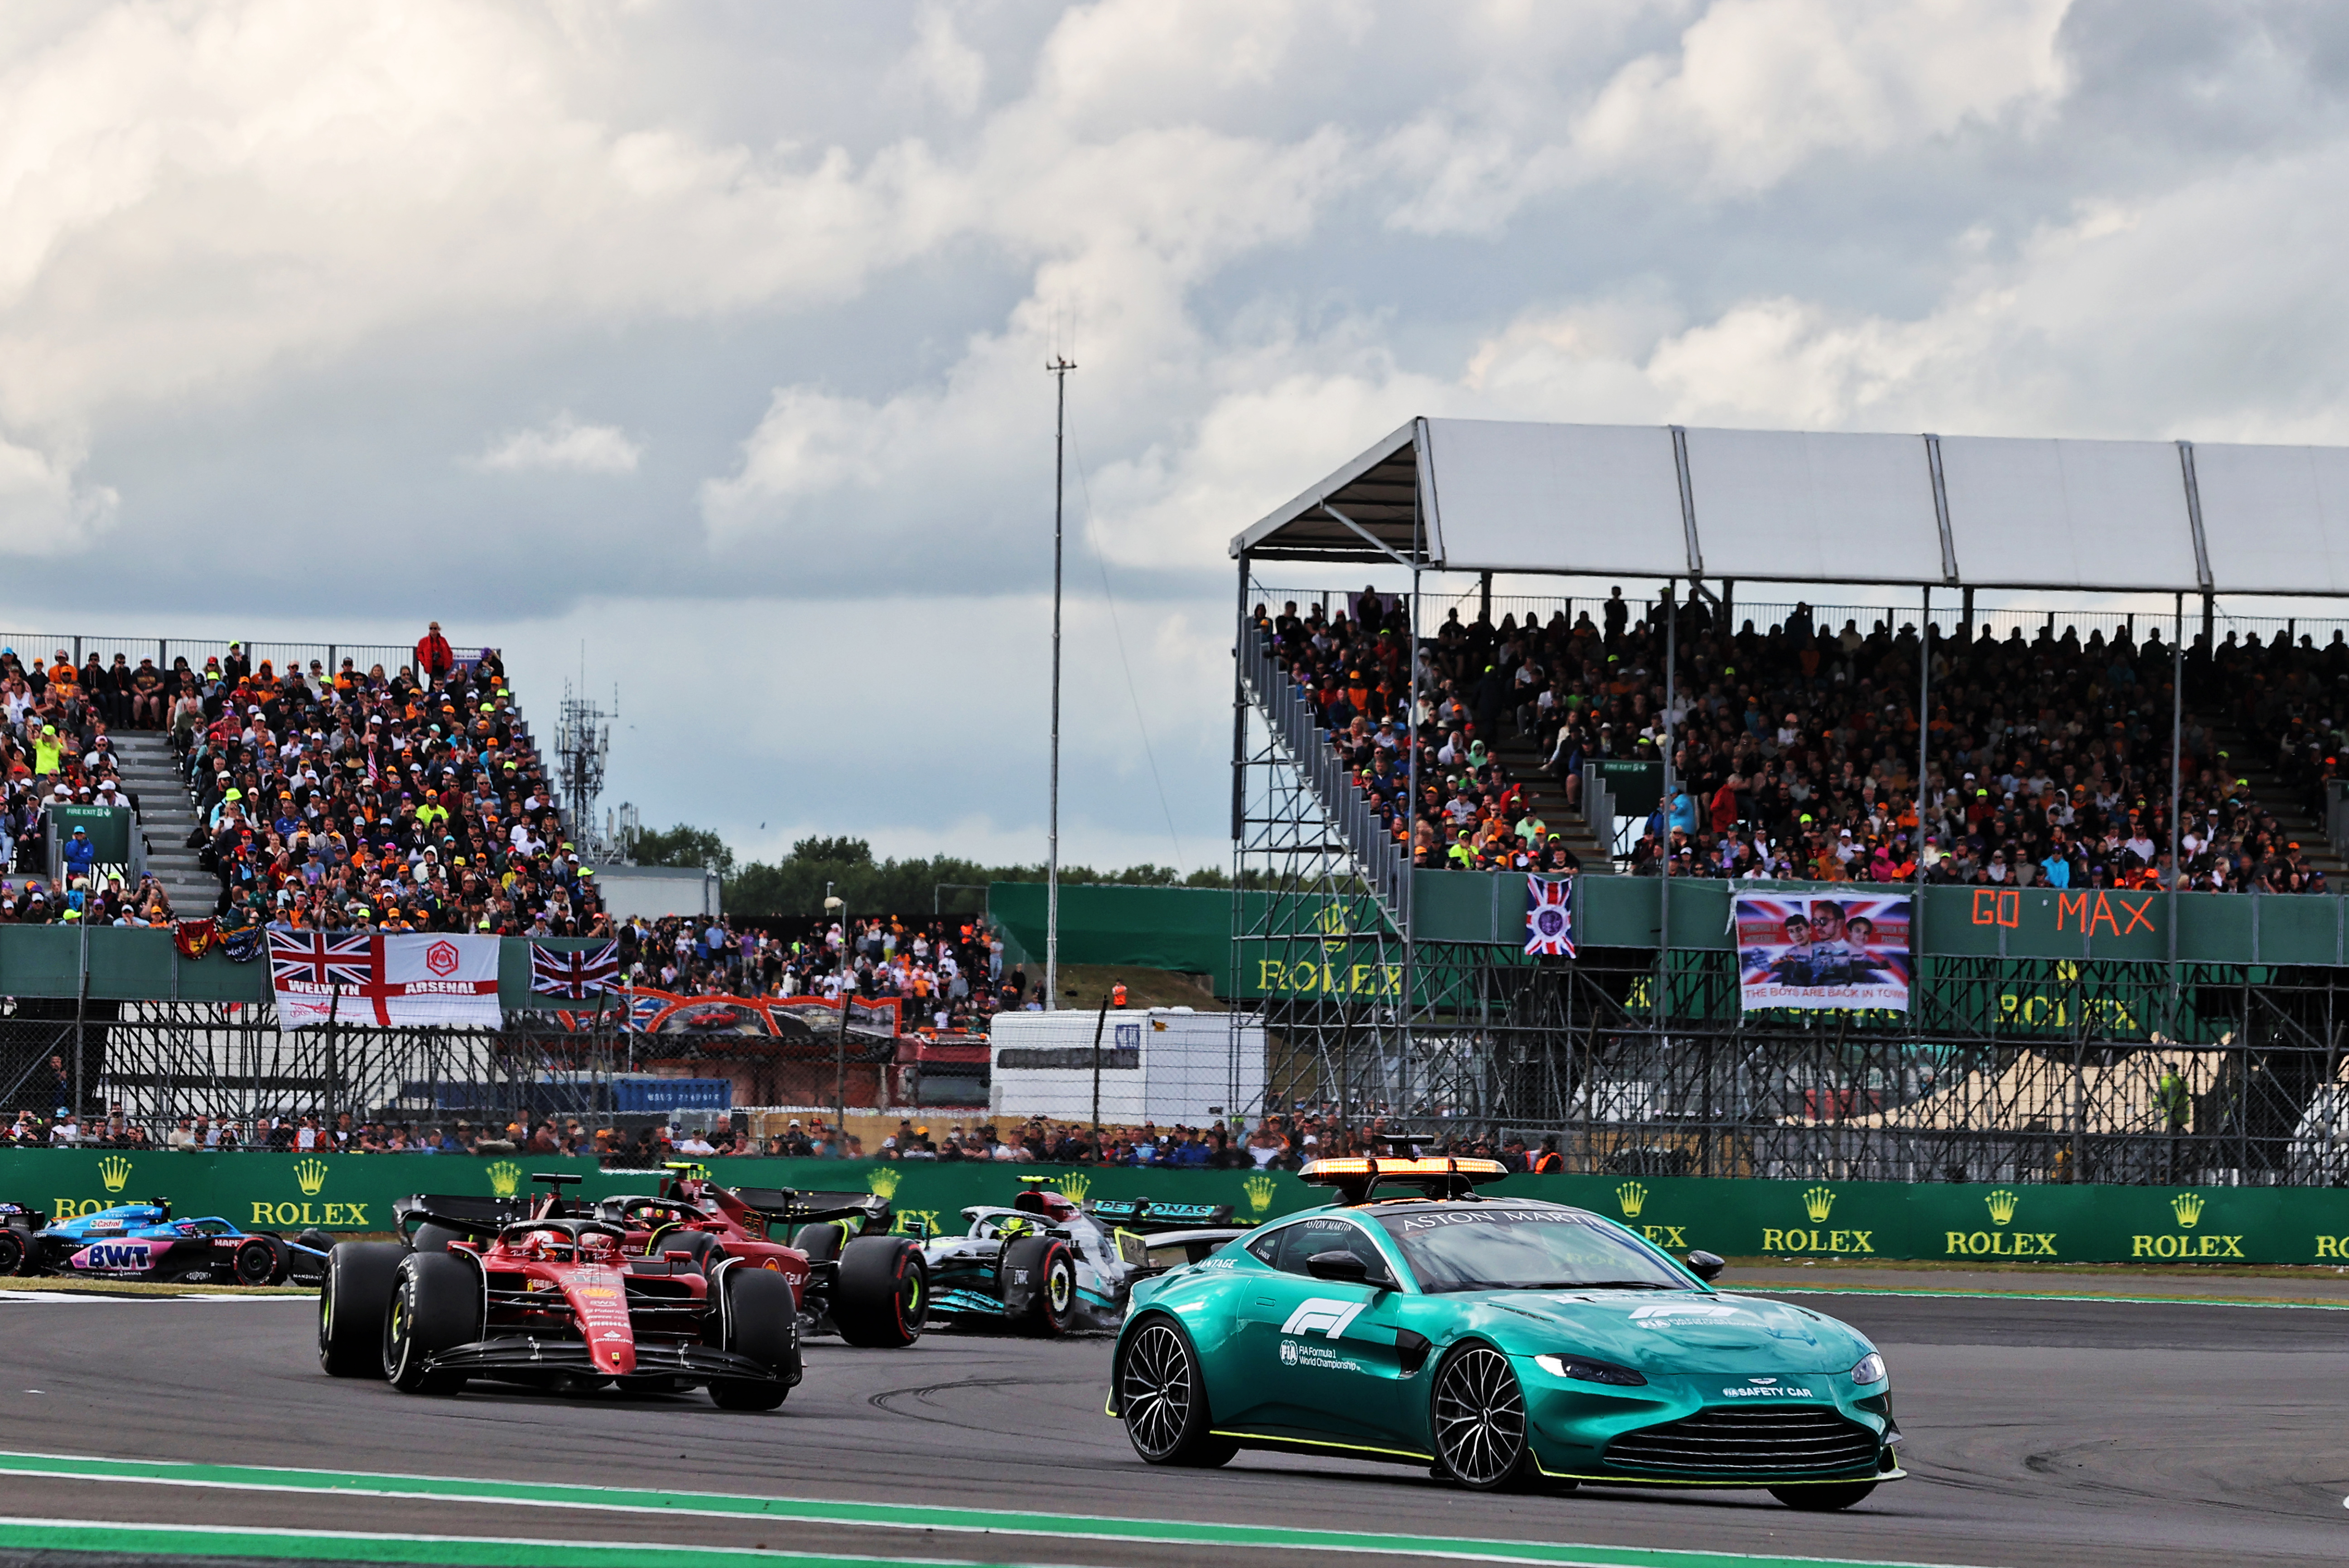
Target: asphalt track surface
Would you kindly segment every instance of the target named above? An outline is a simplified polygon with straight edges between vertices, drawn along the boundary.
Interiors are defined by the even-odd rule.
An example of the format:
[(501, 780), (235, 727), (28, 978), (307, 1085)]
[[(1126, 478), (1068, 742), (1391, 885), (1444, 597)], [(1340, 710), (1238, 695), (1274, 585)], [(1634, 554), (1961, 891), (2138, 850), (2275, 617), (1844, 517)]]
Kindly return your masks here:
[[(530, 1562), (494, 1542), (527, 1540), (608, 1543), (615, 1564), (670, 1562), (655, 1546), (810, 1553), (842, 1561), (1010, 1563), (1191, 1568), (1476, 1559), (1687, 1566), (1695, 1553), (1881, 1563), (2027, 1565), (2336, 1563), (2349, 1555), (2349, 1313), (2320, 1308), (1808, 1293), (1797, 1299), (1863, 1328), (1889, 1356), (1911, 1476), (1842, 1515), (1796, 1515), (1760, 1493), (1477, 1496), (1441, 1486), (1415, 1469), (1250, 1454), (1218, 1472), (1168, 1472), (1142, 1466), (1102, 1409), (1110, 1345), (937, 1333), (901, 1353), (811, 1344), (806, 1380), (779, 1413), (722, 1414), (702, 1399), (563, 1398), (481, 1386), (453, 1399), (423, 1398), (318, 1373), (306, 1300), (0, 1302), (0, 1449), (63, 1459), (0, 1459), (7, 1518), (99, 1521), (117, 1561), (144, 1560), (175, 1537), (142, 1534), (141, 1523), (203, 1535), (213, 1563), (237, 1558), (238, 1531), (261, 1528), (447, 1538), (382, 1549), (405, 1563)], [(420, 1490), (473, 1489), (463, 1498), (364, 1495), (412, 1484), (262, 1477), (225, 1466), (453, 1479)], [(40, 1529), (0, 1521), (0, 1563), (97, 1564), (98, 1553), (47, 1550)], [(98, 1459), (189, 1462), (179, 1485), (20, 1472), (88, 1472)], [(806, 1501), (797, 1505), (626, 1498), (617, 1492), (527, 1493), (520, 1482)], [(318, 1542), (317, 1559), (363, 1560), (352, 1542)], [(1094, 1516), (1109, 1525), (1047, 1523), (1042, 1514)], [(252, 1558), (286, 1556), (283, 1540)]]

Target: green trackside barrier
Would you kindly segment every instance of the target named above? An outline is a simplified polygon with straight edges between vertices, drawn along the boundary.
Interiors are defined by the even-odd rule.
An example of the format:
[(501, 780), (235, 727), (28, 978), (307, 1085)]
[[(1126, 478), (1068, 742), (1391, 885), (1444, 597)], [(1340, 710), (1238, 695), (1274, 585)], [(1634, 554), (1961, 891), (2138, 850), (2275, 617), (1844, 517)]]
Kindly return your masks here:
[[(2181, 1262), (2349, 1266), (2349, 1191), (2312, 1188), (2191, 1188), (1800, 1181), (1714, 1178), (1519, 1177), (1482, 1190), (1571, 1202), (1621, 1221), (1671, 1251), (1897, 1261)], [(587, 1159), (403, 1155), (317, 1157), (26, 1149), (0, 1151), (0, 1197), (63, 1215), (152, 1197), (169, 1198), (181, 1216), (221, 1215), (248, 1228), (388, 1231), (393, 1199), (416, 1191), (507, 1196), (530, 1190), (532, 1173), (556, 1170), (586, 1178), (579, 1191), (590, 1198), (654, 1190), (658, 1172), (603, 1170)], [(1069, 1196), (1229, 1204), (1243, 1222), (1263, 1221), (1329, 1200), (1289, 1172), (1102, 1170), (1003, 1163), (868, 1162), (750, 1159), (709, 1161), (715, 1179), (728, 1185), (877, 1191), (899, 1215), (959, 1234), (965, 1206), (1009, 1203), (1025, 1174), (1048, 1176)]]

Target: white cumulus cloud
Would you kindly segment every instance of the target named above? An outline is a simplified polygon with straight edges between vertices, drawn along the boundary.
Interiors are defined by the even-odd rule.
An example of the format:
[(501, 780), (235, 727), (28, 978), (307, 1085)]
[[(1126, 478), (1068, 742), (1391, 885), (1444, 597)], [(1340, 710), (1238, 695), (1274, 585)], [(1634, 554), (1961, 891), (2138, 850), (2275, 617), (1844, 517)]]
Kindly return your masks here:
[(477, 468), (493, 472), (564, 471), (605, 474), (633, 473), (637, 468), (644, 448), (616, 425), (581, 424), (566, 410), (541, 427), (516, 431), (494, 441), (472, 462)]

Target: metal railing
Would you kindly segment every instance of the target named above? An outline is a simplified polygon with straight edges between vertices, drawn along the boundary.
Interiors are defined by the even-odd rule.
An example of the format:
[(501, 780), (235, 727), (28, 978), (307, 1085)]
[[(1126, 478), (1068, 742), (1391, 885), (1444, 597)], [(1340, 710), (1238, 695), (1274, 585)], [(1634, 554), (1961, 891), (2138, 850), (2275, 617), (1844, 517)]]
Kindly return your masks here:
[[(47, 662), (64, 653), (78, 667), (94, 652), (109, 667), (116, 653), (124, 654), (134, 668), (141, 659), (152, 659), (159, 670), (170, 671), (175, 659), (185, 658), (191, 669), (201, 671), (208, 660), (226, 658), (234, 639), (256, 669), (265, 660), (279, 673), (290, 668), (305, 669), (314, 659), (330, 673), (339, 669), (341, 659), (349, 658), (363, 674), (379, 664), (388, 676), (414, 662), (413, 646), (354, 643), (320, 643), (213, 639), (169, 639), (0, 631), (0, 649), (14, 651), (28, 669), (36, 659)], [(455, 649), (460, 663), (478, 659), (482, 649)]]
[(1328, 822), (1347, 846), (1369, 885), (1398, 927), (1402, 926), (1410, 867), (1406, 848), (1397, 842), (1335, 751), (1331, 734), (1315, 720), (1312, 709), (1289, 676), (1274, 662), (1264, 637), (1250, 632), (1241, 638), (1241, 673), (1261, 711), (1319, 801)]

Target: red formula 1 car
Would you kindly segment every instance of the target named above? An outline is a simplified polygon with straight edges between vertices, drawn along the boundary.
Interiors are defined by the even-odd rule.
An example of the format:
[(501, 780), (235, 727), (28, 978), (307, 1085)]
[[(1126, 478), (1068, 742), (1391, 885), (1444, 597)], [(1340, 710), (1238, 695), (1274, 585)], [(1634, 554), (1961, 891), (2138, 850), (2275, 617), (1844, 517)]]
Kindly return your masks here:
[[(925, 1324), (928, 1294), (927, 1267), (917, 1238), (892, 1233), (887, 1200), (865, 1192), (818, 1192), (717, 1186), (700, 1165), (677, 1164), (657, 1195), (606, 1198), (595, 1209), (599, 1218), (626, 1227), (630, 1253), (737, 1259), (792, 1279), (802, 1334), (837, 1334), (853, 1345), (903, 1348), (918, 1338)], [(773, 1238), (777, 1231), (792, 1238), (788, 1245)]]
[(394, 1242), (342, 1242), (328, 1256), (322, 1284), (318, 1345), (321, 1366), (332, 1376), (380, 1376), (407, 1392), (448, 1395), (475, 1376), (565, 1392), (583, 1392), (613, 1385), (634, 1392), (675, 1392), (703, 1386), (722, 1409), (763, 1410), (779, 1407), (802, 1376), (797, 1293), (788, 1274), (743, 1259), (669, 1250), (657, 1255), (629, 1254), (626, 1229), (603, 1218), (558, 1213), (564, 1204), (550, 1194), (524, 1219), (485, 1219), (476, 1210), (412, 1206), (406, 1216), (442, 1233), (429, 1248)]

